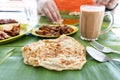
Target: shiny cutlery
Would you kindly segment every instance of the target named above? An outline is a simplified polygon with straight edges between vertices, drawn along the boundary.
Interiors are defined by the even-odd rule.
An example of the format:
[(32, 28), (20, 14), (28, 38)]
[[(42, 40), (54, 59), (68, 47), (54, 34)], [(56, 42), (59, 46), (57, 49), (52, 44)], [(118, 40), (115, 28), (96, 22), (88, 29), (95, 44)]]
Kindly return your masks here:
[(117, 51), (110, 48), (102, 45), (94, 40), (90, 42), (91, 45), (98, 50), (105, 53), (109, 53), (112, 52), (120, 54), (120, 51)]
[(99, 51), (92, 47), (87, 46), (86, 49), (90, 56), (94, 58), (96, 60), (100, 62), (115, 61), (116, 61), (120, 62), (120, 59), (115, 58), (115, 59), (107, 57), (105, 54)]

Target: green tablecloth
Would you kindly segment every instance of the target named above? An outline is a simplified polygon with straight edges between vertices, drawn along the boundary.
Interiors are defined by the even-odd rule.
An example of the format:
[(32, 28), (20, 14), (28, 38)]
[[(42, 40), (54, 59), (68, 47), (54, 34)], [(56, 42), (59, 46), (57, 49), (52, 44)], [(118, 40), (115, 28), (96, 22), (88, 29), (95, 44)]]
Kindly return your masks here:
[[(44, 68), (40, 67), (34, 67), (27, 65), (26, 66), (23, 62), (23, 59), (21, 51), (21, 47), (30, 43), (33, 42), (37, 41), (42, 38), (34, 36), (30, 34), (29, 35), (25, 35), (22, 37), (10, 43), (2, 45), (0, 45), (0, 80), (120, 80), (120, 62), (117, 62), (113, 61), (101, 63), (96, 61), (91, 57), (90, 57), (88, 53), (86, 53), (87, 57), (87, 62), (81, 70), (65, 71), (58, 72), (56, 71), (48, 70)], [(111, 31), (103, 35), (101, 35), (98, 41), (100, 43), (112, 48), (112, 49), (119, 50), (120, 52), (120, 38), (119, 38), (114, 34)], [(74, 34), (70, 36), (73, 37), (78, 41), (84, 45), (84, 47), (90, 45), (89, 42), (85, 41), (82, 41), (79, 36), (80, 36), (79, 34), (80, 32), (79, 31), (75, 34)], [(120, 54), (110, 53), (106, 55), (112, 58), (120, 58)], [(44, 17), (42, 17), (40, 23), (42, 24), (49, 23), (49, 21)], [(61, 17), (66, 18), (71, 18), (78, 19), (78, 17), (74, 16), (71, 17), (69, 16), (64, 15)], [(16, 49), (12, 51), (14, 52), (12, 53), (7, 53), (14, 48)], [(79, 28), (78, 22), (74, 25)], [(106, 26), (104, 25), (103, 25), (104, 27)]]

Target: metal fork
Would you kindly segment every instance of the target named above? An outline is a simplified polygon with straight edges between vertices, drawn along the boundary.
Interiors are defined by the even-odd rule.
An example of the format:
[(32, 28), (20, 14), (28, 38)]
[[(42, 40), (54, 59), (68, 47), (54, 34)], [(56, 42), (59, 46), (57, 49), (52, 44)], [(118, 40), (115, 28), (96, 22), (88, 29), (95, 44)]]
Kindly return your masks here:
[(90, 43), (91, 45), (98, 50), (105, 53), (109, 53), (112, 52), (120, 54), (120, 51), (117, 51), (110, 48), (102, 45), (94, 40), (91, 42)]

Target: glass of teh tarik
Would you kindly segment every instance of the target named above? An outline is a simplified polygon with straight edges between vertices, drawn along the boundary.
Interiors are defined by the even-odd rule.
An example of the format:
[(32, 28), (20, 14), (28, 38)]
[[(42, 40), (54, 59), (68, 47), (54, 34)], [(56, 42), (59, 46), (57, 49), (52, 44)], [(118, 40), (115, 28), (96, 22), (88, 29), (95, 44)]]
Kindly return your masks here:
[[(111, 29), (114, 19), (112, 13), (110, 12), (105, 12), (105, 6), (101, 5), (97, 6), (99, 5), (82, 5), (80, 8), (80, 38), (83, 40), (91, 41), (94, 40), (98, 40), (98, 39), (101, 33), (102, 34), (103, 34), (107, 32)], [(102, 27), (103, 20), (105, 16), (108, 16), (110, 18), (110, 22), (107, 28), (103, 31), (101, 31), (101, 27)]]

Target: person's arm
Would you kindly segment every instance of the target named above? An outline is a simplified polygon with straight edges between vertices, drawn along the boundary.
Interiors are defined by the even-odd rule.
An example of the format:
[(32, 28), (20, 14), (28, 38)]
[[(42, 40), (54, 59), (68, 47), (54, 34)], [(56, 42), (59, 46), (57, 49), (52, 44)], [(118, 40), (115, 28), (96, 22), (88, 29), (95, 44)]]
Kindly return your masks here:
[(61, 17), (58, 9), (54, 1), (55, 0), (38, 0), (38, 11), (44, 13), (46, 17), (47, 17), (53, 22), (61, 23)]
[(106, 6), (106, 11), (114, 11), (118, 4), (118, 0), (96, 0), (97, 5), (98, 4), (101, 4)]

